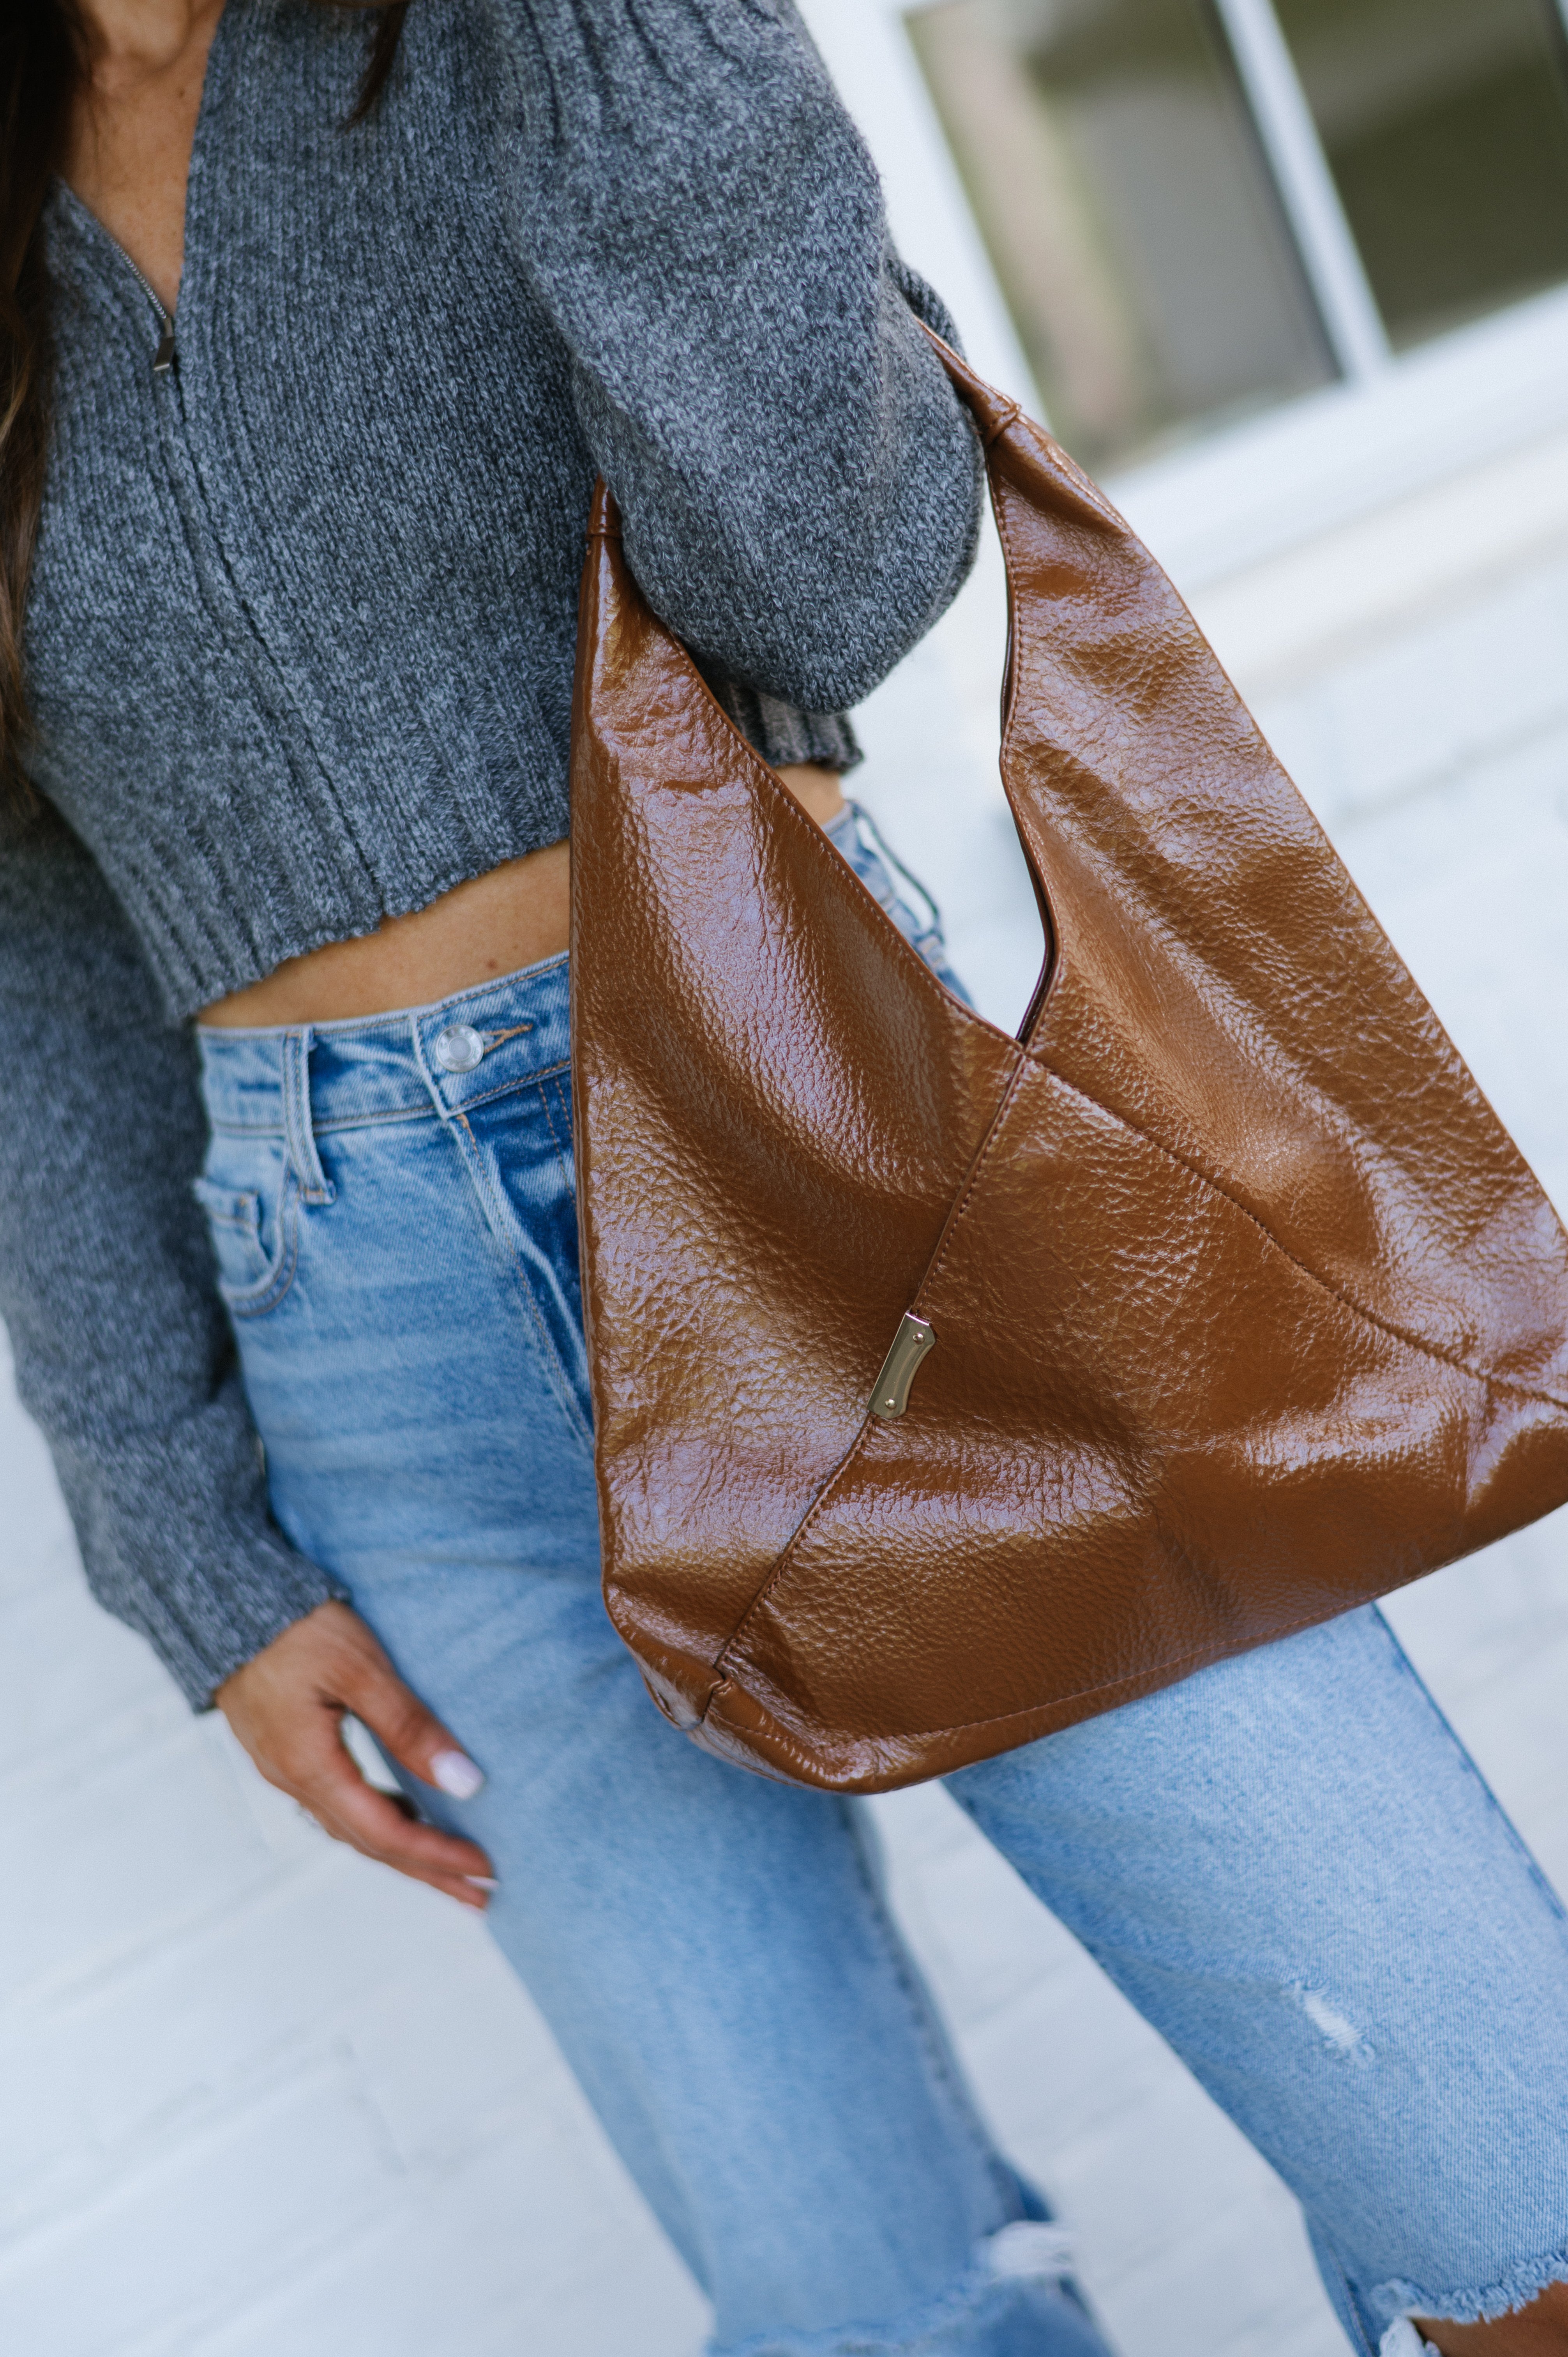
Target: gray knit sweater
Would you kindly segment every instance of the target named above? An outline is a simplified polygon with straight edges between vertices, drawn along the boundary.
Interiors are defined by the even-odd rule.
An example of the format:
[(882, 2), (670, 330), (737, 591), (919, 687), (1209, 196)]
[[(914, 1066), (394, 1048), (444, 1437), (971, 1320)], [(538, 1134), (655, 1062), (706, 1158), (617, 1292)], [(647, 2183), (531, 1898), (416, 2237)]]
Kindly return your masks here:
[(416, 0), (392, 85), (369, 124), (343, 131), (367, 50), (363, 20), (286, 0), (230, 0), (214, 43), (193, 158), (175, 369), (156, 371), (158, 307), (123, 253), (63, 188), (43, 225), (56, 290), (57, 425), (27, 640), (45, 821), (0, 837), (0, 1297), (26, 1401), (49, 1437), (96, 1594), (150, 1638), (195, 1704), (283, 1628), (336, 1590), (273, 1523), (190, 1182), (205, 1144), (188, 1016), (294, 955), (355, 933), (565, 833), (569, 706), (583, 525), (596, 470), (613, 484), (637, 576), (768, 758), (848, 763), (854, 744), (843, 717), (937, 617), (971, 561), (979, 495), (974, 437), (915, 320), (945, 316), (889, 249), (875, 175), (786, 0)]

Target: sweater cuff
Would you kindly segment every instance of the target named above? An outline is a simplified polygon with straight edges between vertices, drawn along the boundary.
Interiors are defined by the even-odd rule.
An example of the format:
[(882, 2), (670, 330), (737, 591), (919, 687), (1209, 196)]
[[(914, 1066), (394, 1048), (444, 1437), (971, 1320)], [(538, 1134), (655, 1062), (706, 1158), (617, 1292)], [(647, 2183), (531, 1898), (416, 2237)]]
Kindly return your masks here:
[[(78, 1512), (76, 1519), (89, 1587), (102, 1607), (146, 1637), (195, 1712), (210, 1709), (218, 1687), (289, 1627), (328, 1601), (350, 1599), (347, 1586), (294, 1550), (281, 1534), (248, 1517), (223, 1521), (204, 1535), (201, 1555), (166, 1545), (156, 1563), (132, 1561)], [(78, 1506), (67, 1468), (60, 1466), (68, 1503)]]
[(865, 758), (845, 715), (807, 712), (758, 690), (739, 684), (698, 660), (698, 667), (714, 696), (736, 726), (765, 760), (775, 769), (794, 764), (815, 764), (846, 774)]
[(349, 1601), (349, 1588), (282, 1544), (269, 1551), (255, 1550), (250, 1562), (241, 1562), (237, 1552), (226, 1561), (220, 1581), (210, 1582), (211, 1604), (219, 1608), (196, 1623), (161, 1629), (154, 1638), (164, 1661), (194, 1711), (212, 1709), (218, 1687), (287, 1629), (329, 1600)]
[(107, 1455), (71, 1440), (54, 1442), (55, 1464), (76, 1532), (90, 1589), (103, 1608), (146, 1637), (195, 1710), (209, 1709), (217, 1687), (290, 1626), (328, 1600), (349, 1598), (346, 1583), (300, 1554), (269, 1518), (257, 1443), (241, 1411), (238, 1383), (231, 1376), (204, 1416), (179, 1425), (151, 1448), (127, 1445)]

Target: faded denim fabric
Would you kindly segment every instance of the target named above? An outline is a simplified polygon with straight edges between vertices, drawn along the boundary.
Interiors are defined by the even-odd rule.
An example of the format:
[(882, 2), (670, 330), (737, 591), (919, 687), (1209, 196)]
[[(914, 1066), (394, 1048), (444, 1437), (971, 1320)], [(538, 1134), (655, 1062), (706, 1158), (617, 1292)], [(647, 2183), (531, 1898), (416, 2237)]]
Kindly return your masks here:
[[(489, 1920), (649, 2201), (714, 2306), (714, 2352), (743, 2357), (1105, 2357), (1041, 2205), (988, 2139), (881, 1898), (860, 1807), (751, 1777), (684, 1744), (660, 1717), (602, 1610), (574, 1214), (564, 960), (422, 1009), (307, 1031), (202, 1034), (212, 1141), (202, 1185), (279, 1522), (293, 1543), (343, 1584), (402, 1668), (488, 1773), (484, 1791), (463, 1805), (411, 1784), (422, 1810), (487, 1846), (501, 1880)], [(954, 1797), (1165, 2038), (1302, 2199), (1336, 2310), (1364, 2357), (1404, 2312), (1489, 2315), (1568, 2272), (1568, 1942), (1563, 1910), (1374, 1609), (1202, 1672), (1184, 1684), (950, 1780)]]
[(903, 935), (950, 989), (967, 1006), (974, 1005), (970, 993), (949, 962), (940, 909), (923, 885), (897, 860), (865, 808), (849, 799), (841, 813), (823, 828), (826, 834)]

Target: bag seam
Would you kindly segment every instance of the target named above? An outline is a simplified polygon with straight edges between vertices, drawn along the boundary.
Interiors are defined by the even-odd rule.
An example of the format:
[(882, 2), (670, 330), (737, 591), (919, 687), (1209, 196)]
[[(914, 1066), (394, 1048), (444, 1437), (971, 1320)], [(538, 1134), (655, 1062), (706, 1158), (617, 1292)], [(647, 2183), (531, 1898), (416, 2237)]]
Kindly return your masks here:
[[(866, 1739), (872, 1743), (922, 1744), (946, 1737), (968, 1734), (975, 1729), (1001, 1727), (1121, 1688), (1141, 1689), (1168, 1671), (1179, 1669), (1186, 1663), (1227, 1658), (1224, 1650), (1205, 1646), (1165, 1659), (1123, 1678), (1107, 1680), (1019, 1710), (944, 1727)], [(1304, 1616), (1235, 1651), (1250, 1651), (1262, 1644), (1278, 1642), (1336, 1614), (1329, 1612)], [(785, 1738), (798, 1750), (802, 1760), (817, 1767), (820, 1758), (786, 1727), (780, 1727)], [(714, 1689), (699, 1724), (704, 1723), (722, 1689)], [(954, 1770), (933, 1771), (940, 1774), (957, 1773)], [(1342, 1609), (1354, 1609), (1354, 1603)]]
[[(955, 1234), (999, 1143), (1026, 1069), (1035, 1068), (1058, 1087), (1155, 1151), (1250, 1222), (1273, 1250), (1346, 1314), (1419, 1356), (1454, 1371), (1488, 1393), (1496, 1391), (1568, 1413), (1568, 1402), (1536, 1387), (1472, 1365), (1454, 1352), (1407, 1331), (1361, 1304), (1285, 1246), (1257, 1213), (1197, 1163), (1073, 1083), (1033, 1047), (1061, 962), (1047, 939), (1047, 956), (1056, 971), (1047, 974), (1026, 1040), (1003, 1034), (1020, 1052), (1004, 1089), (988, 1134), (978, 1151), (915, 1293), (912, 1307), (917, 1309), (945, 1266)], [(710, 1692), (698, 1724), (705, 1722), (729, 1680), (729, 1664), (746, 1630), (785, 1576), (801, 1544), (866, 1442), (871, 1415), (867, 1407), (851, 1441), (814, 1497), (807, 1504), (794, 1533), (733, 1628), (714, 1663), (722, 1682)], [(1033, 1708), (900, 1738), (907, 1741), (923, 1741), (1014, 1722), (1047, 1709), (1132, 1685), (1213, 1655), (1211, 1647), (1202, 1647), (1168, 1659), (1133, 1678), (1107, 1681)], [(750, 759), (778, 786), (779, 782), (738, 730), (682, 649), (694, 678)], [(1010, 579), (1018, 565), (1015, 535), (993, 481), (993, 503)], [(1001, 747), (1004, 782), (1016, 720), (1016, 668)], [(1007, 438), (1022, 414), (1015, 404), (986, 437), (988, 447)], [(1314, 1613), (1276, 1631), (1271, 1642), (1308, 1626), (1326, 1616)], [(1104, 519), (1126, 528), (1113, 511), (1106, 516), (1101, 495), (1085, 482)], [(1041, 877), (1040, 888), (1054, 925), (1049, 892)], [(791, 813), (810, 825), (802, 812)]]
[(504, 1189), (497, 1187), (464, 1110), (459, 1109), (446, 1116), (446, 1127), (461, 1131), (467, 1146), (461, 1157), (482, 1205), (489, 1205), (486, 1222), (508, 1264), (525, 1301), (543, 1355), (558, 1379), (557, 1396), (561, 1399), (567, 1421), (576, 1438), (591, 1450), (593, 1440), (592, 1426), (585, 1425), (575, 1391), (544, 1320), (522, 1256), (503, 1232), (506, 1225)]
[(1197, 1163), (1077, 1085), (1042, 1057), (1036, 1060), (1039, 1068), (1052, 1082), (1160, 1153), (1251, 1222), (1275, 1252), (1348, 1312), (1405, 1347), (1445, 1365), (1487, 1389), (1496, 1389), (1568, 1413), (1568, 1400), (1494, 1372), (1470, 1365), (1455, 1352), (1408, 1331), (1369, 1308), (1322, 1275), (1281, 1242), (1260, 1216)]
[[(865, 1444), (870, 1426), (870, 1405), (866, 1405), (855, 1433), (813, 1499), (810, 1501), (786, 1546), (746, 1606), (716, 1658), (714, 1667), (726, 1675), (725, 1664), (751, 1619), (762, 1607), (786, 1572), (810, 1525), (822, 1510), (839, 1481)], [(917, 1308), (946, 1252), (950, 1236), (968, 1206), (982, 1172), (999, 1138), (1026, 1068), (1021, 1055), (1005, 1084), (987, 1134), (976, 1152), (963, 1187), (949, 1214), (913, 1297), (912, 1308)]]
[[(1197, 1164), (1075, 1084), (1040, 1057), (1030, 1056), (1027, 1062), (1057, 1086), (1167, 1159), (1254, 1227), (1271, 1249), (1348, 1314), (1411, 1351), (1451, 1369), (1488, 1392), (1495, 1389), (1568, 1413), (1568, 1404), (1552, 1394), (1470, 1366), (1455, 1355), (1408, 1333), (1367, 1308), (1320, 1275), (1281, 1243), (1261, 1218)], [(822, 1514), (843, 1475), (863, 1448), (871, 1427), (868, 1407), (854, 1437), (814, 1498), (808, 1504), (789, 1541), (740, 1617), (714, 1662), (715, 1670), (727, 1676), (729, 1662), (746, 1628), (786, 1574), (809, 1529)], [(944, 1267), (953, 1239), (1000, 1140), (1026, 1067), (1022, 1061), (1005, 1089), (987, 1138), (983, 1141), (913, 1297), (914, 1314)], [(1178, 1666), (1184, 1656), (1159, 1667)]]
[[(1323, 1291), (1377, 1330), (1489, 1388), (1495, 1387), (1568, 1413), (1568, 1401), (1502, 1375), (1477, 1370), (1452, 1352), (1412, 1334), (1365, 1307), (1321, 1275), (1280, 1242), (1261, 1218), (1199, 1165), (1071, 1082), (1030, 1043), (1037, 1034), (1051, 993), (1048, 982), (1035, 1025), (1031, 1027), (1031, 1041), (1019, 1042), (1025, 1055), (1051, 1079), (1188, 1171), (1251, 1222), (1280, 1254)], [(1012, 528), (1004, 501), (999, 497), (993, 502), (1010, 579), (1019, 561)], [(962, 1211), (955, 1211), (920, 1288), (921, 1294), (936, 1275), (950, 1235)], [(1015, 701), (1011, 698), (1001, 759), (1004, 770), (1015, 720)], [(1021, 414), (1015, 410), (998, 430), (997, 440), (1015, 424)], [(1015, 618), (1019, 635), (1019, 654), (1023, 655), (1021, 619)], [(1041, 878), (1048, 908), (1051, 899)]]

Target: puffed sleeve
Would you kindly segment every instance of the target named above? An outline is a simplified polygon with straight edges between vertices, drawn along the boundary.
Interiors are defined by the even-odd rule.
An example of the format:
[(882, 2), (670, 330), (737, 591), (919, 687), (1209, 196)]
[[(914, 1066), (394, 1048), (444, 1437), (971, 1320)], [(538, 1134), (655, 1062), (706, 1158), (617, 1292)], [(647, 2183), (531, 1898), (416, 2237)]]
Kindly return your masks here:
[(965, 576), (976, 546), (981, 479), (977, 437), (918, 322), (953, 333), (940, 303), (892, 251), (874, 165), (788, 0), (492, 0), (512, 69), (514, 116), (501, 161), (521, 265), (573, 356), (576, 404), (586, 438), (620, 505), (628, 557), (650, 601), (703, 662), (751, 693), (822, 715), (861, 700), (940, 614)]

